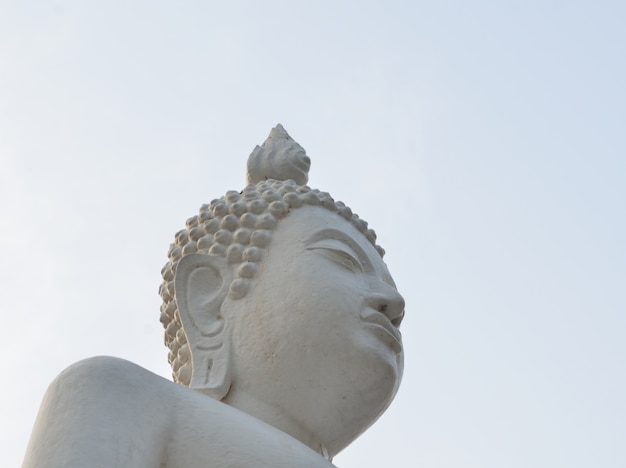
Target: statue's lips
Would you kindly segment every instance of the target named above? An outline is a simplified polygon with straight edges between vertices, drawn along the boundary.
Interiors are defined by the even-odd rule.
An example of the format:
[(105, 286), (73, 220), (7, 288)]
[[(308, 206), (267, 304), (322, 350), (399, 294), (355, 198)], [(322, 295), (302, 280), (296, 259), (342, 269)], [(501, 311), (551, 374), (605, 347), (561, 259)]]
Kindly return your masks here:
[(401, 334), (400, 332), (383, 313), (371, 310), (370, 313), (365, 313), (361, 314), (361, 318), (375, 329), (379, 337), (392, 347), (395, 352), (399, 354), (403, 348)]

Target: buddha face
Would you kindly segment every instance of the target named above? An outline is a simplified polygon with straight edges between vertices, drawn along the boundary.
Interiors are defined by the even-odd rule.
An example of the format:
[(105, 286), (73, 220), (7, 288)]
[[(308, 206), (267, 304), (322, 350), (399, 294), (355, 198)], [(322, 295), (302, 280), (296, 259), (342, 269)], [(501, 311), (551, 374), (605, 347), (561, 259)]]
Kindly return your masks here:
[(291, 211), (274, 232), (267, 257), (263, 260), (257, 281), (245, 297), (239, 300), (226, 299), (223, 309), (233, 349), (231, 391), (224, 402), (252, 401), (288, 414), (294, 423), (324, 436), (324, 443), (331, 453), (337, 453), (374, 422), (387, 407), (396, 393), (403, 371), (403, 355), (401, 337), (397, 328), (404, 312), (404, 304), (382, 259), (370, 242), (351, 224), (335, 213), (319, 207), (308, 206)]

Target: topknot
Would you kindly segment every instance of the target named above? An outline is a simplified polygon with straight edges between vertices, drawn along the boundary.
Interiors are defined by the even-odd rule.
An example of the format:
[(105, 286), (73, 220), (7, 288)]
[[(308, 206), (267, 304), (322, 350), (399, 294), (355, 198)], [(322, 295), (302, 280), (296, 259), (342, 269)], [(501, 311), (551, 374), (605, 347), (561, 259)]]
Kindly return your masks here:
[(256, 146), (249, 158), (247, 164), (247, 184), (255, 184), (265, 180), (272, 179), (279, 181), (290, 179), (301, 185), (305, 185), (308, 181), (308, 174), (311, 162), (304, 149), (290, 137), (282, 125), (278, 124), (271, 131), (265, 142), (260, 146)]

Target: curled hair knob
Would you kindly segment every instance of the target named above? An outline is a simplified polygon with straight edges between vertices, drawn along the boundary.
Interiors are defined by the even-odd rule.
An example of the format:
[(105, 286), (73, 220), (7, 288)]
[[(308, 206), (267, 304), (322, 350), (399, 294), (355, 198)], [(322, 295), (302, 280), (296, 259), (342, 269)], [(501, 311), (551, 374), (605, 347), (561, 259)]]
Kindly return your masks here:
[(281, 124), (277, 124), (271, 131), (265, 142), (260, 146), (256, 146), (248, 158), (247, 167), (247, 184), (253, 184), (270, 179), (282, 181), (291, 179), (299, 185), (305, 185), (308, 181), (308, 174), (311, 162), (304, 149), (290, 137)]

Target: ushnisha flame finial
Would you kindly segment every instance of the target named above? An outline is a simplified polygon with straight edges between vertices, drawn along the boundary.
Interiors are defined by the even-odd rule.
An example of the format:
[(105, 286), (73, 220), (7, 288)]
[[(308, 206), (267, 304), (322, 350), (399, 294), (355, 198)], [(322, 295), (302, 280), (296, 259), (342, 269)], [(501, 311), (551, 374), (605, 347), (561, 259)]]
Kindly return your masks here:
[(247, 184), (256, 184), (267, 179), (282, 180), (292, 179), (299, 185), (305, 185), (308, 181), (308, 173), (311, 162), (304, 149), (292, 139), (281, 124), (277, 124), (271, 131), (268, 137), (261, 146), (256, 146), (248, 158), (247, 167)]

